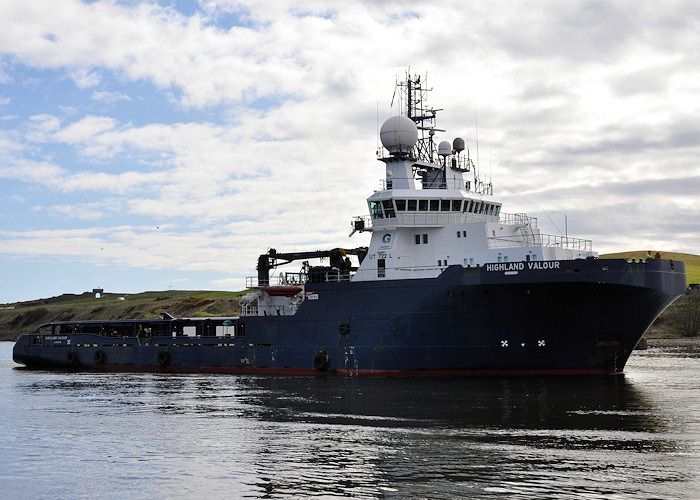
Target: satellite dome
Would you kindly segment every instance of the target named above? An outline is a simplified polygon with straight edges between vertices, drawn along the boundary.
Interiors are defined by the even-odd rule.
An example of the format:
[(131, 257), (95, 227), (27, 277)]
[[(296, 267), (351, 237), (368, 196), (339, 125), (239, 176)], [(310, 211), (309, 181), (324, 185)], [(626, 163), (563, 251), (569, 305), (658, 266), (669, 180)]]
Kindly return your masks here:
[(443, 141), (439, 143), (438, 148), (438, 155), (443, 156), (447, 156), (451, 154), (452, 154), (452, 145), (447, 141)]
[(390, 153), (394, 154), (402, 152), (407, 153), (415, 146), (418, 138), (418, 133), (416, 125), (412, 120), (405, 116), (394, 116), (385, 121), (380, 130), (380, 137), (382, 144)]
[(453, 149), (458, 153), (465, 150), (465, 143), (464, 139), (458, 137), (453, 140)]

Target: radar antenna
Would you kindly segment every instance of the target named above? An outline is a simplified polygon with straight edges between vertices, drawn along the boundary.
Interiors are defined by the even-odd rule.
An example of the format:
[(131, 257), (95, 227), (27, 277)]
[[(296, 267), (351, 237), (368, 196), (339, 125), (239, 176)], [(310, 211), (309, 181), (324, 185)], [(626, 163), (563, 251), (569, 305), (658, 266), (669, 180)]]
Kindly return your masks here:
[(433, 138), (435, 132), (442, 132), (446, 130), (436, 128), (436, 114), (443, 109), (436, 109), (426, 106), (427, 94), (434, 89), (427, 87), (427, 76), (422, 79), (420, 75), (411, 76), (409, 68), (406, 72), (405, 81), (395, 83), (401, 92), (400, 99), (406, 107), (406, 116), (414, 122), (419, 132), (418, 139), (413, 151), (413, 156), (419, 160), (430, 163), (438, 163), (437, 150)]

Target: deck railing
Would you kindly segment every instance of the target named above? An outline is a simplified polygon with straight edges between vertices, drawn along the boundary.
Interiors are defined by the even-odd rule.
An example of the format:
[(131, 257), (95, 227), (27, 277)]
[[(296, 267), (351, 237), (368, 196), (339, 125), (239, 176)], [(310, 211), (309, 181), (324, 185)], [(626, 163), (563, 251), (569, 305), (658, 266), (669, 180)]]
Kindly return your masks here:
[[(592, 251), (592, 241), (583, 239), (564, 236), (544, 234), (534, 234), (530, 237), (534, 239), (528, 246), (558, 247), (571, 250), (588, 251)], [(523, 238), (507, 236), (501, 237), (488, 237), (489, 248), (506, 248), (523, 247)]]

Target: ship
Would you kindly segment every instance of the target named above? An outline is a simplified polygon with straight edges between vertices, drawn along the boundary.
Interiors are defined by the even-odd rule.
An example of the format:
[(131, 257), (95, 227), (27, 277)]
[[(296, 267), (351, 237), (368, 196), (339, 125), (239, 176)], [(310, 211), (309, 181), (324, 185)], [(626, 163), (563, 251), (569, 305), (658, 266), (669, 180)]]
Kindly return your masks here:
[[(686, 291), (685, 262), (662, 259), (602, 259), (593, 250), (591, 240), (542, 233), (535, 218), (523, 213), (506, 213), (493, 193), (493, 184), (480, 178), (478, 166), (462, 138), (436, 142), (438, 110), (427, 105), (429, 89), (425, 79), (407, 72), (404, 80), (396, 82), (400, 111), (382, 124), (377, 158), (384, 166), (385, 176), (367, 200), (368, 214), (351, 218), (348, 234), (369, 233), (369, 245), (297, 252), (267, 251), (258, 258), (257, 275), (247, 279), (239, 317), (177, 318), (165, 312), (157, 319), (67, 321), (44, 324), (18, 337), (12, 353), (14, 361), (29, 368), (113, 371), (194, 372), (356, 376), (517, 375), (615, 374), (621, 371), (646, 330), (667, 306)], [(298, 262), (292, 273), (279, 267)]]

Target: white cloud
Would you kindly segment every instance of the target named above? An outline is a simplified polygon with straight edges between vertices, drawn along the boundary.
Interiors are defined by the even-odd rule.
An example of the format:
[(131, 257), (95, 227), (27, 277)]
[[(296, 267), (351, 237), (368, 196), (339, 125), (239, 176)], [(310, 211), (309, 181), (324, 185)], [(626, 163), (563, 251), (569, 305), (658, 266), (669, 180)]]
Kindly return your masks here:
[(79, 68), (71, 71), (70, 77), (79, 88), (85, 89), (99, 85), (102, 80), (101, 75), (97, 72), (88, 70), (84, 68)]
[[(673, 2), (660, 11), (653, 1), (636, 2), (634, 10), (619, 3), (542, 1), (532, 5), (503, 2), (347, 2), (335, 5), (322, 2), (205, 1), (199, 14), (188, 17), (158, 3), (3, 2), (0, 8), (0, 81), (23, 81), (40, 96), (24, 112), (20, 98), (3, 89), (6, 116), (22, 116), (0, 133), (0, 177), (28, 186), (22, 197), (54, 216), (49, 224), (107, 223), (106, 232), (91, 227), (85, 236), (62, 233), (15, 235), (7, 252), (21, 252), (45, 238), (50, 242), (86, 243), (85, 256), (97, 245), (105, 248), (94, 262), (218, 271), (239, 275), (254, 266), (256, 256), (267, 247), (293, 248), (362, 243), (346, 239), (349, 217), (366, 212), (364, 199), (377, 187), (384, 168), (374, 160), (377, 127), (398, 108), (389, 106), (396, 76), (407, 65), (429, 77), (431, 103), (441, 109), (438, 125), (448, 130), (439, 140), (465, 137), (475, 158), (477, 119), (481, 177), (491, 172), (506, 211), (567, 213), (570, 233), (593, 238), (599, 251), (664, 245), (691, 252), (700, 244), (693, 221), (700, 219), (694, 195), (699, 180), (697, 118), (700, 113), (699, 7)], [(52, 79), (73, 85), (74, 92), (53, 93)], [(153, 234), (150, 223), (178, 225)], [(38, 201), (47, 191), (54, 197)]]
[(54, 205), (47, 208), (47, 212), (53, 217), (59, 218), (64, 220), (69, 219), (77, 219), (87, 221), (92, 221), (100, 219), (104, 217), (104, 213), (106, 206), (102, 203), (90, 203), (86, 204)]
[(60, 119), (55, 116), (46, 114), (45, 114), (31, 116), (27, 126), (26, 136), (29, 141), (36, 142), (47, 142), (53, 133), (54, 133), (60, 129)]
[(53, 187), (57, 187), (61, 183), (61, 179), (67, 174), (67, 170), (55, 165), (45, 162), (40, 162), (28, 160), (20, 160), (18, 163), (9, 165), (0, 165), (0, 178), (14, 179), (29, 183), (35, 183)]
[(84, 143), (92, 141), (95, 137), (105, 132), (113, 129), (116, 125), (116, 121), (112, 118), (100, 116), (87, 116), (79, 121), (71, 124), (64, 128), (55, 132), (54, 139), (60, 142), (73, 143)]
[(101, 101), (106, 103), (111, 104), (121, 101), (131, 101), (131, 98), (129, 96), (116, 91), (112, 92), (106, 91), (94, 91), (91, 95), (91, 99), (97, 101)]

